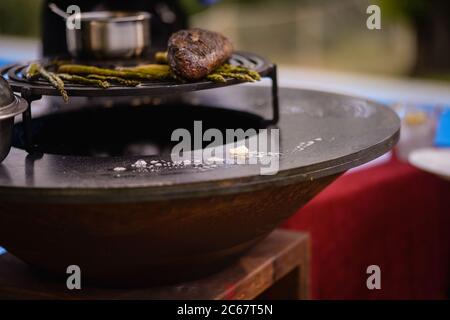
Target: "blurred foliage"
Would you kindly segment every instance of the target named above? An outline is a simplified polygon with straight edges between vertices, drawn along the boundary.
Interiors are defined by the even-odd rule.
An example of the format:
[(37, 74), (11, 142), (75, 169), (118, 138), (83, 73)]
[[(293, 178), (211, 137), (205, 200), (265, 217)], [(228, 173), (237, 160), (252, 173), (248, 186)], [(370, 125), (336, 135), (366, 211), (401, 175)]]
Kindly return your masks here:
[(241, 6), (252, 6), (259, 5), (257, 6), (266, 5), (277, 5), (296, 4), (300, 3), (305, 4), (311, 3), (312, 4), (319, 4), (337, 0), (208, 0), (179, 0), (186, 11), (190, 15), (197, 13), (206, 9), (208, 7), (200, 3), (205, 2), (214, 2), (218, 5), (237, 4), (237, 3)]
[(394, 18), (413, 19), (419, 18), (425, 14), (427, 6), (433, 3), (433, 0), (380, 0), (380, 6), (382, 11), (386, 16)]
[(42, 0), (0, 0), (0, 34), (6, 34), (24, 36), (33, 36), (35, 37), (39, 35), (40, 25), (40, 9)]
[[(0, 0), (0, 33), (18, 35), (36, 36), (39, 32), (39, 13), (42, 0)], [(379, 3), (384, 13), (388, 16), (396, 18), (417, 18), (423, 13), (426, 6), (433, 2), (429, 0), (380, 0)], [(337, 1), (335, 0), (220, 0), (218, 4), (237, 3), (244, 5), (262, 5), (267, 4), (280, 5), (288, 3), (298, 3), (319, 5)], [(189, 14), (193, 14), (208, 8), (197, 0), (179, 0)]]
[(179, 0), (183, 9), (187, 12), (188, 15), (191, 15), (199, 12), (205, 9), (206, 7), (196, 0)]
[[(40, 15), (40, 8), (43, 0), (0, 0), (0, 34), (5, 34), (25, 36), (38, 36), (40, 27), (39, 23)], [(383, 13), (392, 18), (400, 18), (413, 19), (418, 17), (425, 12), (426, 6), (434, 1), (427, 0), (379, 0), (379, 3), (382, 8)], [(248, 6), (255, 5), (283, 5), (301, 2), (302, 4), (321, 5), (335, 1), (337, 0), (220, 0), (217, 4), (241, 3), (239, 4)], [(198, 0), (180, 0), (181, 4), (189, 15), (197, 13), (208, 8)]]

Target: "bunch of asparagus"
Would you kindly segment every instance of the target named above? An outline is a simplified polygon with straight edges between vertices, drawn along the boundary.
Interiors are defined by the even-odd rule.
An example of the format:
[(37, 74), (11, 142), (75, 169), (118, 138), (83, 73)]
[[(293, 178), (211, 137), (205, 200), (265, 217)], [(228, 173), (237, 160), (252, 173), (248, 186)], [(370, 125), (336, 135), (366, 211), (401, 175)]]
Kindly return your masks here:
[[(65, 82), (74, 83), (103, 88), (109, 88), (112, 83), (117, 83), (122, 85), (134, 87), (139, 85), (141, 81), (174, 81), (183, 82), (184, 80), (178, 77), (171, 69), (167, 63), (167, 52), (158, 52), (155, 57), (158, 64), (152, 64), (142, 65), (130, 68), (121, 68), (111, 69), (92, 66), (73, 64), (68, 64), (56, 61), (45, 67), (38, 63), (33, 63), (27, 68), (25, 76), (29, 80), (35, 80), (41, 78), (45, 79), (54, 87), (58, 90), (65, 102), (68, 102), (68, 95), (65, 89)], [(228, 64), (223, 64), (213, 72), (206, 77), (206, 80), (223, 83), (228, 79), (236, 79), (245, 82), (252, 82), (260, 80), (260, 76), (258, 72), (241, 67)], [(54, 68), (55, 72), (49, 71)]]

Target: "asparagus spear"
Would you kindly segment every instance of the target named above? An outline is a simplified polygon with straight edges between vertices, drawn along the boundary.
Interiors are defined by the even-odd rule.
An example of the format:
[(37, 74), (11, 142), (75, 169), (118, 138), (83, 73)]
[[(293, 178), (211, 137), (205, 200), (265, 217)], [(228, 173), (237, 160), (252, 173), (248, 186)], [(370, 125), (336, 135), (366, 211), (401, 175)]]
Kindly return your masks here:
[(92, 66), (78, 65), (68, 64), (59, 66), (58, 72), (63, 73), (73, 74), (80, 75), (96, 75), (118, 77), (126, 79), (143, 80), (162, 80), (173, 79), (173, 76), (168, 66), (165, 68), (159, 68), (163, 66), (158, 66), (158, 68), (150, 68), (134, 70), (135, 69), (128, 69), (116, 70), (112, 69), (102, 68)]
[(76, 75), (73, 75), (61, 73), (57, 75), (62, 79), (70, 82), (82, 84), (87, 85), (91, 85), (100, 87), (105, 89), (109, 87), (110, 85), (107, 81), (103, 81), (98, 79), (91, 79), (89, 78)]
[(140, 82), (138, 81), (120, 78), (120, 77), (107, 76), (97, 75), (88, 75), (87, 78), (90, 79), (95, 79), (99, 80), (116, 82), (120, 84), (122, 84), (126, 86), (134, 87), (140, 84)]
[(250, 76), (254, 80), (259, 81), (261, 78), (259, 73), (253, 70), (251, 70), (247, 68), (239, 66), (234, 66), (230, 64), (223, 64), (222, 66), (218, 67), (215, 71), (215, 72), (224, 73), (233, 73), (246, 74)]
[(168, 60), (167, 55), (168, 57), (168, 53), (167, 51), (165, 52), (156, 52), (155, 57), (156, 62), (159, 64), (168, 64)]
[(253, 82), (256, 80), (247, 74), (238, 73), (230, 72), (220, 72), (216, 74), (218, 74), (226, 78), (230, 78), (246, 82)]
[(209, 74), (206, 78), (207, 80), (219, 83), (225, 83), (226, 81), (226, 80), (221, 74), (215, 73), (211, 73), (213, 74)]
[(40, 75), (39, 69), (39, 65), (36, 63), (31, 63), (26, 70), (25, 76), (27, 80), (36, 80)]
[(36, 67), (40, 75), (50, 82), (54, 88), (55, 87), (58, 90), (61, 95), (63, 99), (66, 104), (68, 101), (68, 95), (64, 87), (64, 82), (54, 73), (53, 72), (49, 72), (39, 64), (36, 64)]
[(214, 72), (207, 76), (206, 79), (212, 81), (221, 83), (226, 82), (226, 78), (230, 78), (235, 79), (246, 82), (250, 82), (259, 81), (261, 78), (258, 72), (242, 67), (238, 66), (234, 66), (230, 64), (223, 64), (217, 68)]
[(139, 65), (134, 67), (128, 68), (124, 68), (124, 70), (134, 71), (153, 72), (159, 71), (163, 72), (167, 72), (170, 71), (170, 67), (168, 65), (160, 64), (145, 64), (143, 65)]

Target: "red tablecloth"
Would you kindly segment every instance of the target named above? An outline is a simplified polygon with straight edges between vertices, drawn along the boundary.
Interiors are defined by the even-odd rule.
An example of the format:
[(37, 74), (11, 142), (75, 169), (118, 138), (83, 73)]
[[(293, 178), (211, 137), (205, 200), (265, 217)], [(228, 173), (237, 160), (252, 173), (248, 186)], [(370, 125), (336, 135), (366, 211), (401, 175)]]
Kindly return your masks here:
[[(342, 176), (302, 209), (285, 224), (286, 228), (310, 232), (312, 240), (311, 294), (313, 299), (381, 299), (448, 298), (450, 291), (450, 183), (416, 169), (407, 164), (392, 160), (387, 163)], [(381, 266), (381, 290), (368, 290), (366, 284), (366, 267), (373, 264)]]

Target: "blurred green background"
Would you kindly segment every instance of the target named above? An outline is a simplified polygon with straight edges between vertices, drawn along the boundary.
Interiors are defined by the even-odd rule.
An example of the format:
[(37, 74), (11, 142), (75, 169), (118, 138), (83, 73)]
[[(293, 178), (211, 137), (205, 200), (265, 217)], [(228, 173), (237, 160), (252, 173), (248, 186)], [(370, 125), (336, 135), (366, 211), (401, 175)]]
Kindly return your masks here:
[(39, 37), (40, 28), (39, 24), (40, 18), (39, 14), (42, 2), (41, 0), (0, 0), (0, 34), (17, 35), (27, 37)]
[[(181, 0), (190, 16), (192, 25), (223, 32), (233, 40), (236, 48), (260, 53), (282, 65), (292, 67), (309, 67), (377, 74), (430, 77), (446, 79), (450, 73), (450, 39), (450, 1), (430, 0), (272, 0), (223, 0), (207, 9), (198, 4), (197, 0)], [(0, 50), (2, 37), (16, 36), (37, 39), (39, 35), (39, 25), (41, 0), (0, 0)], [(366, 9), (371, 4), (379, 4), (382, 9), (382, 30), (367, 30), (366, 25)]]

